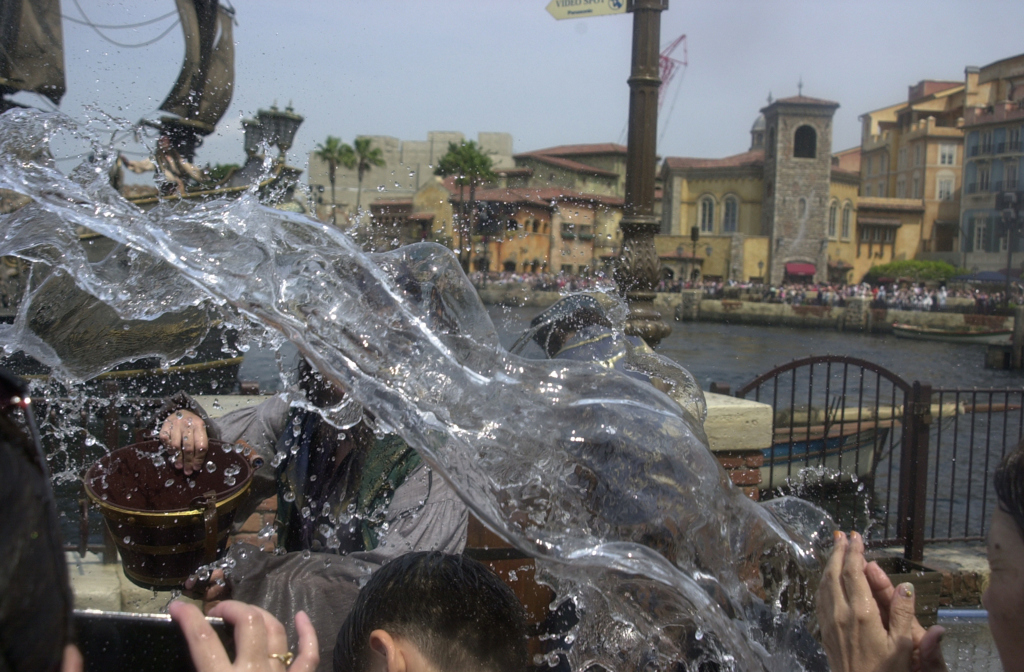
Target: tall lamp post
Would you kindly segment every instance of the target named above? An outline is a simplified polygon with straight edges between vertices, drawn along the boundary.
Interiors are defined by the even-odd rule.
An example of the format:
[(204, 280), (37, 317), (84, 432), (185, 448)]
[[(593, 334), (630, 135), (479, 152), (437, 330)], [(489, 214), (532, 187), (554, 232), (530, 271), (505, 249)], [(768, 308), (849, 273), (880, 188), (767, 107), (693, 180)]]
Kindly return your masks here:
[(614, 275), (630, 306), (630, 313), (626, 328), (628, 334), (642, 337), (653, 347), (671, 332), (670, 326), (663, 321), (659, 312), (654, 308), (655, 288), (660, 278), (660, 266), (654, 243), (654, 235), (660, 231), (660, 222), (654, 215), (654, 198), (658, 97), (661, 82), (659, 74), (660, 13), (668, 8), (668, 0), (628, 0), (628, 8), (633, 14), (632, 66), (629, 80), (630, 98), (624, 216), (619, 223), (623, 236), (621, 251)]
[(1004, 306), (1009, 307), (1010, 295), (1010, 273), (1012, 265), (1013, 233), (1019, 238), (1024, 221), (1024, 214), (1021, 210), (1021, 203), (1016, 192), (1003, 192), (997, 196), (997, 206), (1001, 211), (1001, 218), (1006, 230), (1007, 260), (1004, 299)]

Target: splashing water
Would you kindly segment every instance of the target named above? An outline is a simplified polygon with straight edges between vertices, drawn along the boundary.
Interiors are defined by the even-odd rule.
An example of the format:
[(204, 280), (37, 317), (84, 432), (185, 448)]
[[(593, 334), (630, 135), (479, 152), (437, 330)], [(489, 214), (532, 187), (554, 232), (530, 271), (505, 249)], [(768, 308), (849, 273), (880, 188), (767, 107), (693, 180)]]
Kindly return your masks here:
[[(799, 500), (785, 499), (758, 506), (732, 485), (708, 449), (701, 424), (699, 390), (681, 405), (653, 387), (619, 372), (588, 363), (523, 359), (504, 350), (482, 305), (449, 249), (424, 243), (381, 254), (365, 254), (347, 236), (319, 222), (261, 206), (252, 192), (237, 200), (160, 207), (145, 213), (121, 198), (108, 184), (107, 169), (114, 155), (95, 141), (95, 160), (64, 176), (46, 150), (51, 137), (74, 126), (60, 115), (13, 110), (0, 117), (0, 186), (33, 199), (29, 206), (0, 217), (0, 253), (33, 261), (31, 282), (14, 324), (0, 326), (7, 351), (23, 350), (69, 380), (82, 380), (141, 354), (178, 358), (188, 346), (152, 343), (129, 356), (117, 347), (86, 347), (75, 329), (113, 339), (125, 326), (142, 328), (186, 310), (209, 315), (274, 344), (290, 340), (320, 371), (374, 413), (379, 430), (397, 432), (454, 486), (476, 515), (515, 546), (538, 559), (538, 574), (563, 600), (573, 600), (580, 620), (569, 635), (568, 659), (575, 670), (598, 664), (610, 669), (697, 669), (714, 660), (724, 669), (795, 669), (817, 651), (800, 637), (815, 584), (827, 516)], [(84, 229), (119, 243), (104, 259), (90, 260), (79, 238)], [(69, 297), (80, 296), (75, 311), (90, 310), (67, 325)], [(347, 424), (351, 409), (338, 409), (339, 427)]]

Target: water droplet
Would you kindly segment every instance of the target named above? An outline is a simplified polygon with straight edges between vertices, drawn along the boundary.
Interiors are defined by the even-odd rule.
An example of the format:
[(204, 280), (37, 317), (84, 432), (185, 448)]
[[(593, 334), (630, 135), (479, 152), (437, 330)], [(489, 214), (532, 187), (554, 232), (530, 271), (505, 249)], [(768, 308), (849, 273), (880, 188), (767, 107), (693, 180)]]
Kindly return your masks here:
[(125, 536), (123, 539), (123, 543), (127, 545), (131, 543), (131, 537), (129, 536)]
[(290, 490), (283, 493), (282, 497), (285, 501), (290, 503), (295, 501), (295, 493)]
[(168, 488), (173, 486), (175, 482), (173, 478), (171, 478), (166, 480), (165, 483), (165, 487), (169, 487)]
[(211, 461), (207, 461), (205, 465), (205, 469), (208, 473), (212, 473), (216, 471), (217, 468), (215, 463)]

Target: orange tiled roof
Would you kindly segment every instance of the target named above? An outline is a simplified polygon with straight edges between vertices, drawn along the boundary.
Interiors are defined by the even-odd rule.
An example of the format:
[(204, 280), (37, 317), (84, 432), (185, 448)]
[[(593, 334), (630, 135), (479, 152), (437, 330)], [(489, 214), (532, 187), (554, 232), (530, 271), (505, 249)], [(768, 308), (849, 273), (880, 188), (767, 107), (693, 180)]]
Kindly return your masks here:
[(666, 167), (671, 170), (697, 169), (704, 168), (720, 168), (754, 166), (762, 165), (764, 160), (764, 150), (752, 150), (744, 153), (718, 159), (713, 159), (689, 157), (666, 157), (665, 162)]
[(527, 154), (542, 154), (558, 156), (599, 154), (610, 153), (627, 154), (627, 147), (623, 145), (615, 143), (592, 143), (589, 144), (562, 145), (528, 152)]
[(550, 208), (556, 203), (562, 201), (579, 201), (596, 203), (611, 207), (622, 207), (624, 202), (622, 198), (588, 193), (557, 187), (538, 188), (478, 189), (475, 194), (477, 201), (531, 204)]
[(591, 166), (586, 164), (552, 155), (536, 152), (518, 154), (513, 157), (517, 159), (531, 158), (547, 164), (568, 169), (577, 172), (584, 172), (601, 176), (618, 177), (618, 173)]
[(371, 206), (385, 207), (394, 206), (412, 206), (412, 198), (395, 198), (393, 199), (378, 199), (372, 202), (371, 201)]

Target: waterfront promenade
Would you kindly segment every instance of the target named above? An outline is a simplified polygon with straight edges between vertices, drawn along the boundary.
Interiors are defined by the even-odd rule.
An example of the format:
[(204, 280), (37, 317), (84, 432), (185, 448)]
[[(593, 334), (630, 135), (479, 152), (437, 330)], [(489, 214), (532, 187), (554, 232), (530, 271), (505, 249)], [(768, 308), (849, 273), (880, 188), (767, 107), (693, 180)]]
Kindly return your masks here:
[[(950, 307), (960, 310), (930, 311), (873, 307), (878, 304), (868, 297), (852, 297), (845, 300), (845, 305), (820, 305), (812, 302), (801, 304), (781, 303), (725, 298), (708, 298), (703, 289), (685, 289), (678, 292), (663, 292), (656, 294), (655, 305), (666, 321), (711, 322), (757, 326), (782, 326), (818, 329), (824, 328), (855, 332), (891, 333), (893, 323), (944, 329), (979, 327), (991, 329), (1013, 329), (1013, 316), (967, 312), (973, 301), (965, 299), (950, 301)], [(537, 291), (520, 284), (511, 283), (478, 288), (478, 293), (485, 304), (538, 309), (549, 306), (563, 296), (557, 291)]]

